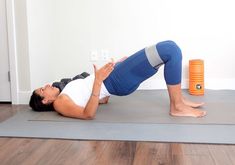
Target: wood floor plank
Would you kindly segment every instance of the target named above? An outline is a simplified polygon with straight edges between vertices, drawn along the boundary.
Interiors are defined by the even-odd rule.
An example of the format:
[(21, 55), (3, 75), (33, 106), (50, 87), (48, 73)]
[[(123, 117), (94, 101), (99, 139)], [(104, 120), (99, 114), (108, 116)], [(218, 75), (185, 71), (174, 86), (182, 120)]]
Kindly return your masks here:
[(10, 138), (0, 138), (0, 150), (1, 152), (1, 148), (5, 145), (7, 145), (7, 143), (12, 139)]
[(21, 141), (20, 139), (14, 140), (14, 138), (12, 138), (5, 144), (7, 145), (3, 145), (0, 149), (0, 159), (2, 164), (3, 162), (3, 164), (11, 157), (13, 152), (16, 150), (18, 150), (19, 145), (20, 147)]
[(164, 143), (145, 142), (144, 142), (138, 142), (136, 146), (136, 150), (133, 164), (137, 165), (148, 164), (170, 164), (171, 160), (170, 152), (169, 148), (170, 144)]
[(227, 152), (226, 154), (226, 150), (225, 150), (223, 145), (208, 145), (211, 156), (215, 164), (221, 165), (219, 164), (227, 165), (231, 165), (231, 163), (232, 163), (230, 158), (228, 154)]
[(183, 152), (185, 155), (189, 155), (204, 156), (210, 156), (210, 154), (208, 145), (202, 144), (181, 144), (183, 151)]
[[(79, 163), (80, 164), (114, 164), (118, 164), (116, 165), (123, 164), (132, 164), (134, 156), (135, 150), (135, 142), (128, 142), (108, 141), (91, 141), (86, 142), (82, 141), (79, 145), (83, 145), (87, 146), (83, 148), (81, 152), (77, 151), (76, 154), (72, 154), (72, 159)], [(66, 164), (70, 164), (72, 162), (67, 160)], [(71, 146), (72, 149), (75, 146)]]
[(232, 165), (235, 165), (235, 145), (224, 145), (221, 147), (223, 147), (226, 152), (226, 153), (228, 156), (230, 160)]

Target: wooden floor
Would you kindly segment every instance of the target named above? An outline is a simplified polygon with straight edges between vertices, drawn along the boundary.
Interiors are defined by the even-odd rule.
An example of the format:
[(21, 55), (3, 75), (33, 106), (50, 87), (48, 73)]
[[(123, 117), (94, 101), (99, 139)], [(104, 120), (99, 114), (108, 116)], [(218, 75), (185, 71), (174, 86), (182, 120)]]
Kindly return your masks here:
[[(65, 165), (107, 165), (127, 165), (131, 164), (138, 165), (152, 165), (150, 164), (159, 165), (207, 165), (235, 165), (235, 145), (218, 145), (196, 144), (165, 143), (149, 142), (114, 141), (91, 141), (69, 140), (45, 139), (19, 138), (0, 138), (0, 164), (3, 165)], [(0, 122), (1, 122), (14, 115), (16, 112), (29, 107), (26, 105), (20, 105), (0, 104)]]

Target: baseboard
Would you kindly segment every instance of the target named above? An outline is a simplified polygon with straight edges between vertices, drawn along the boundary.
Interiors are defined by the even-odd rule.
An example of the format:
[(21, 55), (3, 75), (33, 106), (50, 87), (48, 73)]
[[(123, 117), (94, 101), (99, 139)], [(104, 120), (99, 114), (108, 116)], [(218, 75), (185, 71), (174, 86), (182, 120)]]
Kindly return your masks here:
[[(147, 90), (162, 89), (167, 89), (167, 87), (164, 79), (155, 78), (151, 78), (145, 81), (139, 86), (138, 90)], [(188, 88), (188, 84), (187, 82), (189, 81), (182, 81), (181, 86), (182, 89), (184, 89)]]
[[(208, 78), (210, 79), (205, 79), (205, 88), (208, 89), (220, 90), (222, 89), (235, 90), (235, 81), (234, 77), (233, 79), (224, 78), (222, 79), (214, 78)], [(142, 83), (138, 89), (139, 90), (144, 90), (161, 89), (167, 89), (166, 84), (164, 79), (152, 78), (149, 79)], [(182, 89), (188, 89), (189, 84), (189, 80), (187, 79), (183, 79), (181, 85)]]
[[(30, 91), (19, 91), (18, 94), (18, 103), (15, 104), (30, 104), (29, 103), (29, 102), (32, 92)], [(14, 104), (16, 103), (12, 103)]]
[[(222, 89), (235, 90), (235, 79), (205, 79), (205, 88), (208, 89), (220, 90)], [(166, 89), (165, 79), (151, 78), (142, 83), (138, 89), (139, 90), (145, 90), (162, 89)], [(19, 97), (18, 103), (12, 103), (15, 104), (28, 104), (29, 102), (30, 97), (32, 93), (31, 91), (19, 91), (18, 94), (18, 99)], [(188, 89), (188, 79), (184, 79), (181, 84), (182, 85), (182, 89)]]
[(225, 78), (221, 79), (217, 78), (212, 78), (208, 79), (205, 79), (205, 88), (209, 89), (213, 89), (218, 90), (222, 89), (235, 90), (235, 78)]

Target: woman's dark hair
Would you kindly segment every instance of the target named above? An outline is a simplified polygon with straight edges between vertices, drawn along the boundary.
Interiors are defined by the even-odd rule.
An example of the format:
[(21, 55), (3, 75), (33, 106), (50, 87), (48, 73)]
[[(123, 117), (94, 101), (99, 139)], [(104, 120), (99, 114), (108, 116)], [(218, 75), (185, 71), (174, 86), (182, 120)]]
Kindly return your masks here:
[(31, 96), (29, 103), (30, 107), (35, 111), (41, 112), (44, 111), (53, 111), (55, 110), (53, 106), (53, 103), (49, 104), (44, 104), (42, 103), (43, 97), (42, 97), (39, 95), (34, 91)]

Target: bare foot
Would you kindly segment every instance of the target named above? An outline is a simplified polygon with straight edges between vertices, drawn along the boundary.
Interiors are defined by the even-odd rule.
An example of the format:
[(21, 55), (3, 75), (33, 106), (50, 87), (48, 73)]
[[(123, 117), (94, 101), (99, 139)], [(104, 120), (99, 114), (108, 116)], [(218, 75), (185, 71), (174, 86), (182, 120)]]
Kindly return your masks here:
[(194, 108), (196, 108), (204, 105), (204, 102), (200, 102), (200, 103), (193, 102), (189, 100), (187, 100), (184, 98), (182, 98), (182, 100), (184, 104)]
[(198, 117), (202, 117), (206, 115), (206, 111), (199, 110), (191, 107), (182, 103), (178, 104), (176, 106), (172, 105), (171, 104), (170, 115), (175, 116), (183, 116)]

